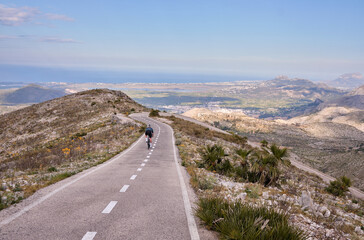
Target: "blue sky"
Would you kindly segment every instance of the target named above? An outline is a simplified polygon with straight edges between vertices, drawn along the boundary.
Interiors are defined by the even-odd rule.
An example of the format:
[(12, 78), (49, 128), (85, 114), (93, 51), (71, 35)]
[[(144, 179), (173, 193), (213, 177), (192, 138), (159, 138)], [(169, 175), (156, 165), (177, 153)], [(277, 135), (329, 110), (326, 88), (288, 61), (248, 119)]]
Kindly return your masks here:
[(94, 69), (120, 71), (207, 74), (211, 75), (258, 76), (269, 78), (282, 74), (313, 79), (327, 80), (335, 78), (343, 73), (358, 72), (364, 73), (364, 1), (358, 0), (283, 1), (205, 0), (198, 1), (140, 0), (100, 1), (39, 0), (25, 1), (10, 0), (12, 1), (0, 1), (0, 64), (11, 64), (45, 66), (90, 70)]

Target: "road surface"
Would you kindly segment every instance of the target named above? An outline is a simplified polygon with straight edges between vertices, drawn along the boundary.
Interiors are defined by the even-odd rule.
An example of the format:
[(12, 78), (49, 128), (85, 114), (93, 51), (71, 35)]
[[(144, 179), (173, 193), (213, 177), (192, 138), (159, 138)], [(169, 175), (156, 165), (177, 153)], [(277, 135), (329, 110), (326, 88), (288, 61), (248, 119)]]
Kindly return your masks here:
[(96, 239), (200, 239), (193, 216), (185, 184), (177, 159), (172, 129), (167, 125), (148, 118), (141, 114), (135, 114), (134, 118), (152, 125), (155, 132), (152, 150), (147, 150), (145, 141), (143, 136), (127, 150), (107, 162), (43, 189), (16, 206), (11, 207), (0, 212), (0, 239), (16, 240), (21, 239), (33, 240), (48, 239), (69, 239), (87, 240)]

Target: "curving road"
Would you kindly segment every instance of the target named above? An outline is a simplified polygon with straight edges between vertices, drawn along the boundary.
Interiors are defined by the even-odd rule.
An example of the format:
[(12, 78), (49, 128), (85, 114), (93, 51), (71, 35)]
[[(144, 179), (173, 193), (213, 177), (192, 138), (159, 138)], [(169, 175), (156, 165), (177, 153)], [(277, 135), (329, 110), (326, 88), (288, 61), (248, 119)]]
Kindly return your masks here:
[(16, 240), (21, 239), (35, 240), (44, 239), (77, 239), (81, 240), (104, 239), (189, 239), (198, 240), (199, 236), (193, 216), (185, 184), (177, 158), (174, 142), (173, 131), (170, 126), (151, 119), (144, 114), (133, 114), (133, 118), (146, 123), (150, 123), (155, 131), (155, 136), (152, 149), (148, 152), (143, 136), (127, 150), (105, 163), (76, 175), (39, 191), (31, 197), (16, 206), (11, 207), (0, 212), (0, 239)]

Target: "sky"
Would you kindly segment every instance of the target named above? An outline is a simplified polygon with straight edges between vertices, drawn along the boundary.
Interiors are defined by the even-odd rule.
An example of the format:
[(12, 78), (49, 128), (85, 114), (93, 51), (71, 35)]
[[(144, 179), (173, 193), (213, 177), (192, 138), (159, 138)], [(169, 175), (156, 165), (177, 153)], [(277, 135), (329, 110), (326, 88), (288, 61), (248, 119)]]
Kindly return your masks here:
[[(65, 0), (23, 0), (0, 0), (0, 57), (1, 71), (6, 71), (6, 66), (19, 65), (32, 66), (44, 68), (56, 68), (103, 72), (107, 71), (122, 72), (231, 76), (245, 78), (272, 78), (277, 75), (285, 75), (316, 80), (332, 80), (345, 73), (364, 72), (364, 0), (306, 0), (302, 1), (260, 0), (249, 1), (241, 0), (185, 0), (181, 1), (159, 0), (121, 0), (107, 1), (79, 0), (75, 1)], [(17, 71), (18, 77), (26, 79), (27, 75)]]

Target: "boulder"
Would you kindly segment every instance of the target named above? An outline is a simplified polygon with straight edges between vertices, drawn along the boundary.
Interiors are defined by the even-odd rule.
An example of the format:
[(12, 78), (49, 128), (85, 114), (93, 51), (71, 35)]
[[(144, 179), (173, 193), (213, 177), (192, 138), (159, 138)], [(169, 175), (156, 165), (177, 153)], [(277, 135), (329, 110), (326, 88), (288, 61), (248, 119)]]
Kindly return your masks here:
[(308, 191), (303, 191), (300, 199), (300, 204), (303, 210), (312, 210), (313, 208), (313, 203), (310, 192)]

